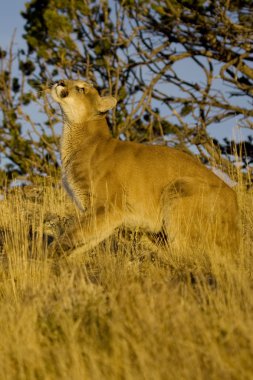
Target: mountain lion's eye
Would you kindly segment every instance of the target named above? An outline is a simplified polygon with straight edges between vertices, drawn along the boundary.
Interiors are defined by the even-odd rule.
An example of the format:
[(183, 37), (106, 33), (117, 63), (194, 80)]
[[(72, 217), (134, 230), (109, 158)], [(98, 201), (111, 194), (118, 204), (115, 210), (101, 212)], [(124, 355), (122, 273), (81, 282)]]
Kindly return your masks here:
[(80, 87), (76, 87), (77, 92), (81, 93), (85, 93), (85, 88)]

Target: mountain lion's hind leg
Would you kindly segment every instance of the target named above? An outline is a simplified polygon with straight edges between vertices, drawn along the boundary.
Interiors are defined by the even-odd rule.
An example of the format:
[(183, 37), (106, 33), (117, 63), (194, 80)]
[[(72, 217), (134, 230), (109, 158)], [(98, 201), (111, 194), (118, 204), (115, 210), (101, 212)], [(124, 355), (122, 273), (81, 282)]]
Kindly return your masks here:
[(179, 249), (198, 248), (205, 251), (209, 251), (218, 250), (222, 252), (227, 251), (238, 251), (238, 247), (237, 238), (238, 232), (236, 216), (237, 214), (237, 205), (235, 196), (231, 189), (225, 186), (214, 186), (202, 181), (193, 181), (193, 179), (183, 178), (170, 187), (164, 197), (164, 219), (165, 229), (168, 235), (171, 248)]

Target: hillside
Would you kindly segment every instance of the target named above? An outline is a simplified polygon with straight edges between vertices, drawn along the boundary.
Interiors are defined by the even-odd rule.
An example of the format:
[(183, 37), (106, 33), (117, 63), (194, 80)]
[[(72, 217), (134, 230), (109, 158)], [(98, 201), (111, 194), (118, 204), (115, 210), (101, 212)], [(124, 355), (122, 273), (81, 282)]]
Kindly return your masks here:
[(67, 257), (49, 258), (43, 244), (43, 234), (48, 233), (54, 235), (63, 229), (76, 212), (60, 186), (48, 183), (22, 189), (14, 189), (0, 202), (1, 238), (0, 293), (0, 321), (1, 331), (0, 346), (1, 380), (28, 379), (80, 379), (98, 380), (102, 379), (151, 380), (199, 379), (249, 380), (253, 378), (253, 275), (252, 270), (253, 248), (253, 222), (252, 193), (238, 188), (238, 196), (241, 210), (242, 248), (234, 257), (221, 256), (214, 252), (210, 254), (194, 251), (170, 252), (168, 248), (158, 253), (147, 245), (145, 235), (140, 231), (116, 231), (115, 235), (76, 261)]

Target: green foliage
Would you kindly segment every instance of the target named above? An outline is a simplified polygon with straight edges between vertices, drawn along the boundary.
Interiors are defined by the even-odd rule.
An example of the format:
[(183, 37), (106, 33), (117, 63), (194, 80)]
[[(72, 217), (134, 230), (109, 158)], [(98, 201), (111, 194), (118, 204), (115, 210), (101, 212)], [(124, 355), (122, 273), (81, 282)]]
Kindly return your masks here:
[(1, 48), (0, 49), (0, 59), (2, 59), (6, 57), (7, 53), (6, 51)]
[(31, 60), (27, 60), (26, 62), (20, 61), (19, 64), (19, 68), (24, 75), (29, 76), (33, 73), (35, 69), (35, 65), (34, 64)]
[(180, 113), (181, 116), (186, 116), (190, 114), (193, 109), (193, 108), (192, 104), (187, 103), (185, 104), (184, 105), (181, 110)]
[(19, 79), (14, 77), (12, 81), (12, 90), (14, 93), (18, 93), (20, 90), (20, 88)]

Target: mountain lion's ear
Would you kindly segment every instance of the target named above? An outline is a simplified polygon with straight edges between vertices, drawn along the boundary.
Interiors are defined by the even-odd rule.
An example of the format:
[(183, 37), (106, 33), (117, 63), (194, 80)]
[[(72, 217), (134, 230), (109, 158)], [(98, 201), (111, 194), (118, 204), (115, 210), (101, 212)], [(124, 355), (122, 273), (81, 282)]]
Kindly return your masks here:
[(117, 103), (117, 101), (114, 97), (110, 96), (100, 97), (97, 107), (98, 111), (103, 113), (115, 107)]

